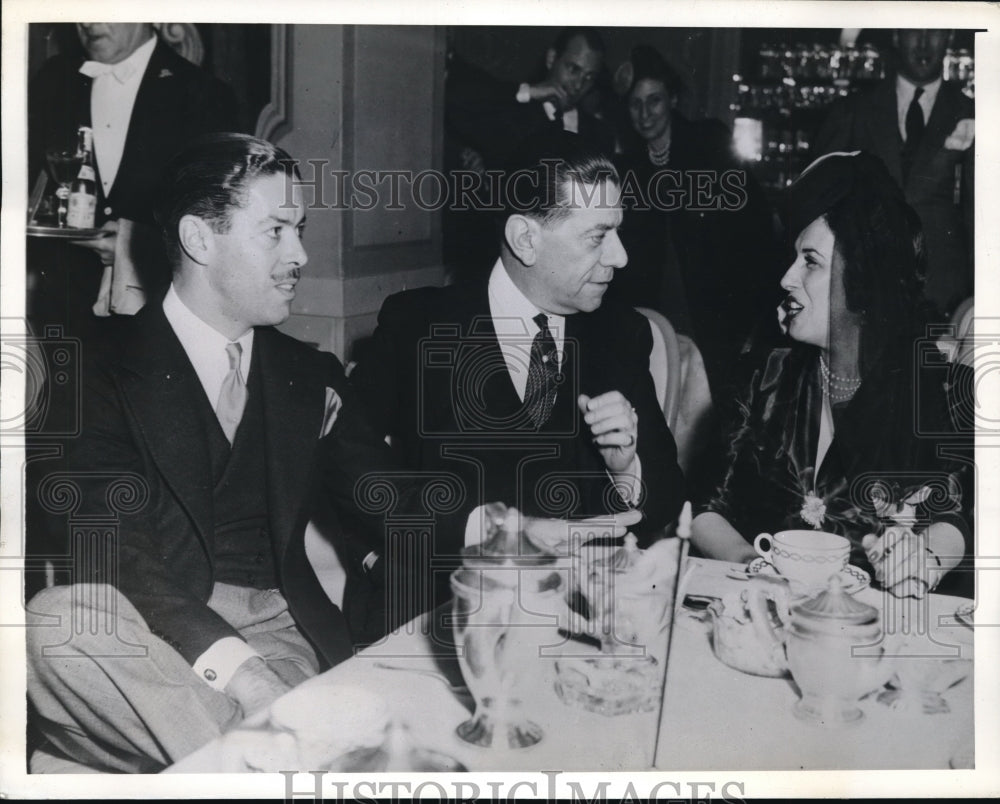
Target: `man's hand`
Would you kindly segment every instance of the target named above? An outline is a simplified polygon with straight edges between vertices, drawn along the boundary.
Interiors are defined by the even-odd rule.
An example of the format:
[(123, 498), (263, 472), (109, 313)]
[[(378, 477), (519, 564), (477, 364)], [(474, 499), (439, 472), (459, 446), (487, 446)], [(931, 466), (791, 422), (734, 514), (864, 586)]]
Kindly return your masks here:
[(638, 416), (628, 400), (619, 391), (612, 391), (595, 397), (579, 396), (578, 403), (580, 410), (607, 467), (612, 473), (623, 473), (630, 469), (636, 456), (637, 432)]
[(531, 100), (542, 102), (547, 101), (552, 102), (559, 110), (565, 110), (568, 100), (568, 95), (565, 89), (559, 84), (549, 81), (543, 81), (538, 83), (529, 85), (528, 89)]
[(515, 527), (521, 529), (529, 540), (539, 548), (552, 555), (568, 555), (571, 546), (575, 547), (595, 539), (619, 538), (625, 535), (630, 527), (642, 519), (641, 511), (635, 510), (578, 520), (571, 520), (540, 518), (521, 516), (516, 509), (511, 508), (507, 512), (508, 521), (507, 528)]
[(239, 666), (224, 689), (227, 695), (238, 703), (242, 708), (244, 717), (248, 717), (258, 711), (268, 706), (292, 687), (281, 680), (275, 672), (269, 668), (263, 658), (254, 656), (248, 659)]
[(95, 252), (105, 266), (114, 264), (117, 242), (118, 222), (114, 220), (109, 220), (100, 228), (110, 234), (95, 239), (77, 240), (69, 240), (72, 244)]

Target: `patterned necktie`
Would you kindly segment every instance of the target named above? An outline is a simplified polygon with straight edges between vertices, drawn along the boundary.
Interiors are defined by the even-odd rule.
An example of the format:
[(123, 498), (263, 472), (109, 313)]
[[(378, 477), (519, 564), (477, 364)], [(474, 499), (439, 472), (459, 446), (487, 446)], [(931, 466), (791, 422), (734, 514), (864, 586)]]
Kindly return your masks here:
[(229, 442), (232, 443), (241, 419), (246, 402), (247, 394), (246, 384), (241, 371), (241, 362), (242, 348), (239, 343), (228, 343), (225, 350), (229, 360), (230, 369), (223, 381), (216, 407), (216, 414)]
[(524, 402), (528, 409), (533, 425), (537, 429), (543, 426), (551, 414), (556, 399), (558, 366), (555, 341), (547, 325), (548, 321), (546, 314), (540, 313), (532, 319), (540, 329), (532, 343)]
[(908, 177), (914, 161), (915, 156), (925, 129), (925, 123), (923, 113), (919, 100), (925, 91), (921, 88), (917, 88), (907, 111), (905, 120), (906, 140), (902, 153), (902, 163), (904, 184)]

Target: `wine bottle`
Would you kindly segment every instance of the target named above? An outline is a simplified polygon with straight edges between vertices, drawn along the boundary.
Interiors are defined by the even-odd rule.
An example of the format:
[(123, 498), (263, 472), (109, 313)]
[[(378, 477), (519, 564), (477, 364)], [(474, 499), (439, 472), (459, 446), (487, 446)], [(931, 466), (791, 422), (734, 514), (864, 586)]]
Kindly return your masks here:
[(97, 200), (93, 150), (93, 133), (91, 128), (82, 125), (78, 131), (78, 150), (82, 155), (82, 163), (76, 178), (71, 185), (66, 223), (69, 228), (87, 229), (94, 228), (95, 222)]

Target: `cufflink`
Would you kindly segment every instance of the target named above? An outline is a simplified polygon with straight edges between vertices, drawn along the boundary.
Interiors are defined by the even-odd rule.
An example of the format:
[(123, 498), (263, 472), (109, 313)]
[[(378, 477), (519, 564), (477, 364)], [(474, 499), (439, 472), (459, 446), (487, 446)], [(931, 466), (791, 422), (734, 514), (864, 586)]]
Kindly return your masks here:
[(204, 677), (207, 681), (212, 682), (217, 679), (217, 674), (215, 670), (208, 668), (210, 669), (205, 669), (203, 673)]

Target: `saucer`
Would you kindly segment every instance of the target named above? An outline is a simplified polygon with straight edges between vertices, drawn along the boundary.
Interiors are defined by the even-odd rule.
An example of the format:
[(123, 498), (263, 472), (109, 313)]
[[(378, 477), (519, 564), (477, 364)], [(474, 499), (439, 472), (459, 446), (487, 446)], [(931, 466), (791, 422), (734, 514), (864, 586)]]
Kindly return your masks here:
[[(852, 595), (868, 587), (871, 582), (870, 576), (866, 571), (852, 565), (847, 565), (838, 574), (845, 592)], [(775, 567), (762, 557), (757, 557), (749, 562), (746, 569), (747, 574), (751, 576), (759, 574), (770, 575), (780, 575)], [(807, 591), (819, 591), (825, 587), (821, 585), (808, 585), (790, 578), (789, 584), (795, 589), (801, 589)]]

